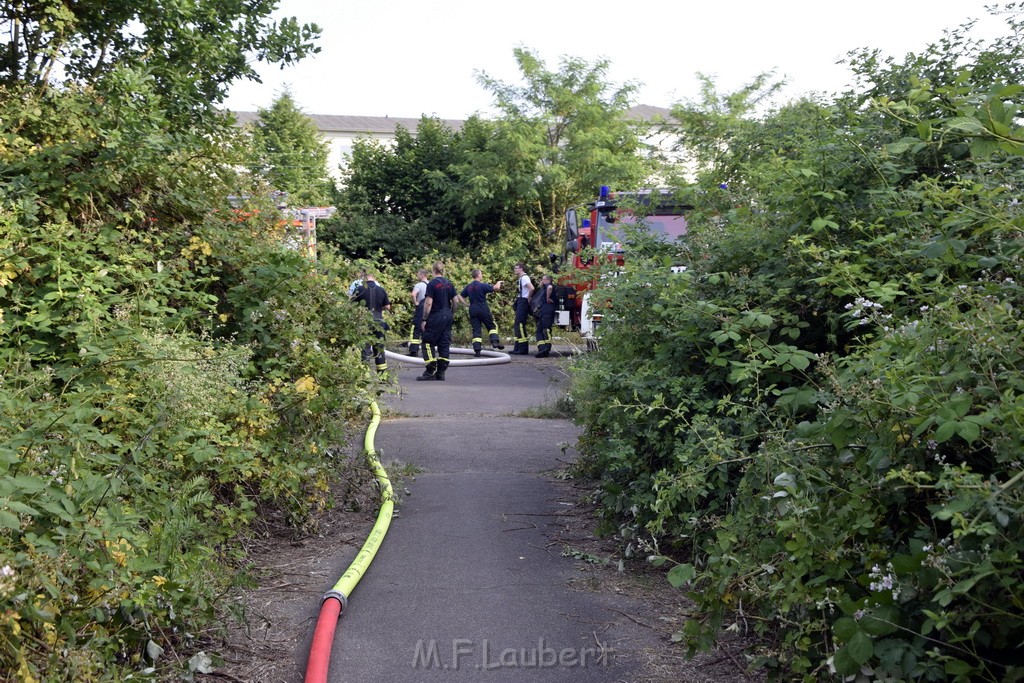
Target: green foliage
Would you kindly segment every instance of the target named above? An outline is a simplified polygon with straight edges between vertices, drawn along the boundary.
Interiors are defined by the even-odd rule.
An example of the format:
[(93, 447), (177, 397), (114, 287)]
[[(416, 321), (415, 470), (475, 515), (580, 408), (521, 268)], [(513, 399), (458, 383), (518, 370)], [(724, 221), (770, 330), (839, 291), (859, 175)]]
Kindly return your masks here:
[[(423, 117), (414, 134), (401, 126), (397, 127), (395, 144), (389, 146), (370, 139), (356, 141), (345, 175), (345, 189), (337, 200), (342, 214), (329, 224), (325, 237), (356, 257), (365, 257), (380, 248), (388, 258), (399, 261), (411, 260), (432, 249), (474, 249), (496, 237), (502, 229), (501, 203), (491, 207), (463, 197), (464, 183), (456, 170), (465, 152), (462, 133), (451, 130), (438, 119)], [(465, 124), (471, 129), (487, 128), (491, 125), (474, 118)]]
[(0, 46), (0, 86), (24, 86), (43, 89), (55, 81), (86, 86), (120, 71), (144, 70), (153, 81), (153, 89), (163, 101), (163, 110), (176, 120), (180, 116), (196, 121), (207, 117), (225, 97), (229, 84), (239, 79), (259, 80), (251, 59), (288, 65), (320, 50), (314, 44), (321, 30), (315, 25), (299, 25), (295, 18), (270, 20), (278, 0), (254, 0), (243, 4), (233, 0), (204, 0), (200, 2), (172, 3), (156, 0), (114, 4), (100, 0), (88, 0), (71, 5), (57, 0), (31, 0), (0, 5), (0, 27), (8, 41)]
[(293, 207), (323, 206), (330, 202), (334, 193), (334, 184), (327, 170), (329, 149), (312, 120), (299, 109), (290, 93), (286, 91), (276, 97), (270, 108), (258, 110), (259, 120), (250, 127), (251, 159), (247, 165), (251, 173), (264, 179), (272, 189), (288, 193), (288, 204)]
[(271, 206), (231, 211), (226, 196), (239, 188), (228, 140), (172, 125), (153, 80), (142, 70), (115, 70), (88, 87), (53, 90), (5, 86), (0, 101), (0, 644), (0, 669), (19, 680), (122, 680), (148, 666), (173, 670), (176, 659), (158, 653), (191, 648), (191, 638), (224, 618), (219, 601), (242, 559), (237, 539), (245, 535), (261, 509), (303, 525), (328, 502), (328, 485), (337, 470), (331, 454), (367, 397), (377, 392), (358, 353), (367, 333), (363, 312), (346, 304), (349, 268), (326, 253), (319, 269), (281, 244), (281, 221)]
[(515, 156), (527, 160), (526, 179), (533, 182), (532, 192), (521, 197), (530, 224), (537, 234), (538, 247), (543, 245), (551, 234), (560, 234), (565, 209), (593, 196), (595, 189), (603, 184), (632, 188), (644, 182), (653, 169), (644, 157), (638, 122), (625, 119), (624, 115), (636, 90), (636, 84), (628, 83), (614, 89), (607, 77), (609, 61), (601, 59), (592, 65), (578, 58), (562, 57), (558, 72), (550, 71), (537, 55), (524, 47), (513, 50), (522, 76), (522, 84), (505, 84), (480, 72), (477, 79), (494, 95), (495, 103), (503, 115), (499, 131), (502, 145), (515, 150)]
[(642, 125), (625, 117), (635, 86), (628, 84), (614, 90), (606, 79), (608, 64), (604, 59), (592, 65), (577, 59), (563, 58), (559, 72), (550, 72), (534, 54), (522, 49), (515, 52), (523, 78), (522, 85), (507, 85), (480, 74), (480, 82), (493, 93), (502, 115), (494, 122), (471, 116), (458, 132), (447, 129), (440, 120), (423, 117), (415, 134), (399, 126), (394, 146), (368, 140), (357, 141), (346, 173), (345, 188), (337, 202), (341, 215), (326, 224), (323, 234), (342, 251), (363, 259), (379, 248), (392, 260), (405, 262), (435, 248), (445, 252), (475, 252), (499, 239), (515, 252), (524, 244), (533, 260), (560, 251), (564, 211), (590, 198), (601, 183), (634, 188), (650, 176), (653, 167), (640, 140)]
[[(599, 352), (574, 363), (573, 398), (584, 433), (582, 467), (603, 480), (603, 509), (627, 539), (648, 547), (653, 562), (673, 565), (667, 579), (675, 587), (687, 587), (704, 614), (677, 634), (694, 649), (710, 645), (719, 627), (752, 628), (764, 639), (754, 661), (781, 676), (813, 680), (861, 673), (896, 680), (1017, 680), (1022, 674), (1016, 652), (1024, 631), (1021, 459), (1024, 352), (1020, 321), (1024, 220), (1019, 195), (1024, 179), (1019, 119), (1021, 89), (988, 80), (993, 74), (1020, 73), (1019, 45), (1002, 43), (1007, 67), (997, 70), (987, 49), (935, 81), (913, 76), (925, 64), (945, 64), (940, 49), (912, 60), (894, 81), (871, 65), (858, 64), (884, 88), (868, 106), (846, 107), (857, 98), (846, 97), (829, 107), (804, 101), (735, 125), (719, 111), (706, 150), (725, 139), (688, 195), (694, 205), (688, 242), (674, 255), (645, 257), (642, 243), (619, 277), (603, 279), (593, 299), (607, 302)], [(718, 188), (719, 172), (735, 173), (736, 182)], [(687, 272), (672, 275), (669, 264), (685, 261)]]

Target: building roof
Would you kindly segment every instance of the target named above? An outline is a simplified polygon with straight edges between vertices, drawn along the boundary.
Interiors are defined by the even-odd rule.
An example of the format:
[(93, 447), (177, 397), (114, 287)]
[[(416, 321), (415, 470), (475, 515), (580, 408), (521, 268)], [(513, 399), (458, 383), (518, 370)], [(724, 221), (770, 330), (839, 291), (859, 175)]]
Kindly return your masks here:
[[(348, 115), (329, 115), (307, 114), (321, 132), (328, 133), (379, 133), (393, 135), (398, 125), (414, 132), (422, 121), (418, 118), (388, 117)], [(240, 126), (256, 122), (259, 118), (258, 112), (246, 111), (234, 111), (237, 122)], [(451, 130), (461, 130), (464, 120), (440, 119)]]
[(659, 119), (666, 122), (671, 120), (671, 110), (666, 108), (643, 104), (641, 104), (630, 108), (625, 115), (627, 119), (636, 120), (642, 120), (650, 122)]
[[(322, 133), (356, 133), (393, 135), (399, 125), (411, 131), (416, 131), (422, 119), (384, 116), (334, 115), (306, 114)], [(625, 116), (629, 119), (651, 121), (659, 118), (668, 122), (671, 117), (670, 109), (642, 104), (628, 109)], [(239, 126), (256, 122), (259, 118), (258, 112), (246, 111), (233, 111)], [(447, 119), (440, 119), (450, 130), (459, 131), (465, 120)]]

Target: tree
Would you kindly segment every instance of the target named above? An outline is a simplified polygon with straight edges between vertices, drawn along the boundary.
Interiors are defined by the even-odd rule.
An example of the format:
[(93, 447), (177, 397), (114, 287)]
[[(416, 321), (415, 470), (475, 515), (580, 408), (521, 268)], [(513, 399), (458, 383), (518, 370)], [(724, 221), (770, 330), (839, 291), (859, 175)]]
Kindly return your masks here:
[(169, 112), (193, 115), (210, 110), (224, 100), (228, 85), (239, 79), (260, 80), (250, 60), (289, 64), (320, 50), (313, 42), (321, 32), (315, 24), (300, 25), (294, 17), (275, 21), (269, 19), (279, 0), (200, 0), (193, 2), (170, 2), (155, 0), (121, 3), (90, 0), (68, 3), (61, 0), (3, 0), (0, 4), (0, 31), (9, 38), (0, 48), (0, 85), (21, 85), (40, 90), (56, 83), (94, 83), (118, 69), (144, 67)]
[[(685, 150), (694, 165), (699, 176), (714, 175), (711, 179), (713, 185), (723, 184), (734, 185), (746, 175), (753, 157), (773, 153), (777, 147), (773, 145), (763, 146), (758, 136), (763, 136), (762, 124), (754, 118), (755, 112), (782, 88), (784, 82), (772, 81), (772, 73), (759, 74), (751, 83), (732, 93), (720, 93), (709, 75), (698, 74), (701, 84), (700, 101), (681, 103), (671, 107), (671, 121), (661, 126), (677, 138), (676, 150)], [(764, 117), (770, 122), (773, 117)]]
[[(494, 93), (501, 115), (496, 121), (473, 116), (457, 131), (451, 131), (437, 120), (423, 118), (415, 134), (399, 127), (392, 147), (369, 140), (357, 142), (346, 175), (342, 210), (350, 215), (351, 236), (340, 220), (334, 227), (335, 237), (343, 242), (350, 237), (366, 247), (395, 243), (395, 216), (407, 221), (401, 252), (410, 248), (409, 240), (429, 245), (444, 243), (458, 248), (473, 248), (506, 236), (518, 245), (515, 250), (544, 251), (560, 229), (565, 209), (591, 198), (602, 183), (632, 189), (649, 177), (654, 163), (645, 157), (639, 127), (624, 116), (636, 87), (628, 84), (613, 91), (606, 80), (607, 60), (591, 65), (579, 59), (563, 58), (560, 72), (547, 72), (542, 61), (525, 49), (514, 51), (526, 84), (510, 86), (478, 73), (479, 81)], [(388, 247), (385, 252), (397, 258), (397, 250)]]
[(270, 30), (264, 22), (275, 3), (237, 0), (119, 3), (0, 0), (0, 28), (10, 40), (0, 47), (0, 406), (0, 606), (0, 668), (6, 680), (126, 680), (137, 675), (144, 655), (159, 679), (176, 677), (190, 643), (174, 634), (205, 630), (233, 573), (217, 561), (235, 562), (239, 551), (230, 542), (253, 521), (260, 500), (297, 522), (326, 503), (328, 473), (321, 465), (323, 449), (340, 441), (367, 382), (355, 349), (362, 345), (364, 321), (354, 308), (336, 305), (348, 279), (342, 263), (315, 269), (299, 254), (281, 247), (276, 211), (228, 212), (228, 191), (240, 189), (226, 115), (213, 115), (228, 83), (251, 72), (249, 52), (279, 60), (303, 51), (300, 37)]
[(464, 212), (452, 168), (460, 156), (460, 135), (435, 118), (423, 117), (415, 133), (402, 126), (397, 127), (394, 145), (368, 139), (357, 140), (354, 146), (351, 161), (344, 173), (344, 189), (338, 202), (342, 214), (333, 223), (329, 235), (348, 250), (364, 257), (380, 247), (388, 257), (401, 260), (414, 257), (437, 246), (473, 247), (489, 235)]
[(250, 172), (265, 179), (273, 189), (288, 192), (290, 206), (317, 206), (329, 203), (334, 185), (327, 171), (329, 148), (321, 139), (316, 125), (297, 106), (290, 92), (286, 90), (275, 99), (270, 108), (258, 110), (259, 120), (251, 128), (251, 158), (248, 165)]
[[(624, 275), (600, 284), (598, 295), (611, 301), (602, 325), (601, 356), (576, 369), (574, 397), (589, 466), (605, 482), (605, 511), (632, 543), (653, 543), (678, 561), (667, 576), (675, 587), (687, 585), (703, 614), (679, 633), (693, 647), (708, 646), (722, 625), (738, 618), (764, 637), (758, 664), (805, 680), (870, 672), (880, 680), (1016, 680), (1022, 676), (1017, 648), (1024, 633), (1020, 461), (1024, 358), (1020, 338), (1022, 243), (1019, 189), (1024, 183), (1019, 20), (1010, 20), (1012, 38), (985, 49), (959, 31), (902, 63), (857, 62), (871, 87), (828, 103), (796, 102), (753, 118), (721, 103), (746, 101), (717, 95), (682, 113), (688, 143), (709, 161), (693, 197), (719, 210), (690, 213), (687, 271), (673, 275), (656, 259), (629, 259)], [(719, 189), (720, 178), (738, 181)]]
[[(613, 89), (606, 77), (610, 62), (600, 59), (592, 65), (578, 58), (562, 57), (559, 72), (549, 71), (535, 53), (519, 47), (514, 52), (524, 83), (520, 85), (505, 84), (479, 72), (478, 81), (494, 95), (496, 105), (503, 115), (495, 136), (487, 145), (487, 149), (500, 149), (507, 158), (516, 159), (515, 176), (502, 172), (487, 185), (489, 192), (509, 180), (522, 192), (519, 198), (528, 225), (535, 231), (535, 239), (538, 247), (560, 229), (565, 209), (592, 197), (601, 184), (619, 188), (634, 188), (651, 175), (651, 164), (645, 159), (636, 124), (627, 120), (624, 116), (637, 85), (629, 83)], [(522, 181), (527, 177), (534, 181), (527, 187)]]

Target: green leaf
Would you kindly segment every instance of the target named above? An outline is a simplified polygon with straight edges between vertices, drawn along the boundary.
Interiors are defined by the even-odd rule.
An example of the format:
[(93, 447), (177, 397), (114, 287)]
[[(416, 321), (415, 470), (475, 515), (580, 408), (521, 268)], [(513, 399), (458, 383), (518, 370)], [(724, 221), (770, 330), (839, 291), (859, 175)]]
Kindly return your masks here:
[(679, 564), (674, 567), (668, 572), (667, 577), (670, 584), (675, 588), (679, 588), (693, 579), (696, 574), (695, 568), (690, 564)]
[(848, 651), (851, 658), (859, 665), (866, 663), (873, 653), (873, 644), (871, 638), (862, 631), (857, 631), (851, 638), (845, 647)]
[(844, 646), (837, 651), (833, 657), (833, 665), (837, 673), (842, 676), (848, 676), (857, 674), (860, 670), (860, 664), (853, 659), (849, 651), (848, 647)]
[(848, 642), (859, 629), (858, 622), (850, 617), (842, 617), (833, 624), (832, 629), (834, 636), (839, 640), (843, 642)]
[(808, 368), (810, 364), (810, 359), (806, 356), (793, 354), (789, 359), (789, 363), (795, 368), (799, 370), (804, 370)]
[(948, 421), (940, 425), (935, 434), (935, 441), (939, 443), (943, 443), (951, 438), (956, 433), (959, 422)]
[(996, 140), (989, 138), (983, 138), (979, 137), (971, 140), (970, 145), (971, 156), (982, 159), (988, 158), (1005, 147)]
[(957, 117), (945, 121), (947, 129), (977, 135), (987, 135), (989, 132), (981, 122), (975, 118), (963, 117)]
[(18, 517), (6, 510), (0, 509), (0, 526), (14, 530), (19, 530), (21, 525)]
[(947, 674), (958, 675), (970, 674), (974, 668), (968, 663), (962, 660), (956, 659), (952, 659), (945, 662), (945, 671)]
[(872, 613), (864, 615), (860, 622), (860, 628), (866, 634), (872, 636), (883, 636), (894, 632), (898, 628), (896, 624), (899, 614), (898, 609), (893, 605), (882, 605), (875, 609)]
[(957, 423), (957, 432), (963, 439), (969, 443), (973, 443), (980, 435), (980, 428), (976, 423), (968, 421)]
[(948, 246), (946, 242), (937, 240), (929, 243), (921, 252), (922, 255), (926, 257), (935, 259), (943, 257), (948, 251)]

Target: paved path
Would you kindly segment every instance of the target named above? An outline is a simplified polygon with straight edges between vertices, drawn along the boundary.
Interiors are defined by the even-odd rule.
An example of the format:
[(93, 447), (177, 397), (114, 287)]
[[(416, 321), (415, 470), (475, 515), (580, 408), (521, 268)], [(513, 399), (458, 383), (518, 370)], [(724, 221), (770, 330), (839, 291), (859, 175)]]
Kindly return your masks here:
[(515, 417), (523, 408), (548, 403), (564, 390), (565, 376), (555, 358), (513, 357), (511, 364), (449, 369), (446, 382), (415, 382), (421, 368), (405, 367), (398, 370), (402, 394), (385, 398), (385, 418), (377, 430), (376, 445), (385, 465), (397, 461), (414, 464), (421, 471), (405, 484), (409, 491), (375, 560), (355, 590), (337, 629), (330, 667), (331, 683), (378, 681), (643, 681), (631, 652), (655, 645), (656, 636), (621, 616), (644, 610), (625, 597), (572, 589), (569, 580), (580, 573), (574, 559), (562, 556), (562, 546), (551, 542), (561, 514), (572, 514), (572, 501), (566, 499), (566, 490), (546, 474), (566, 460), (562, 445), (575, 443), (577, 431), (569, 421)]

